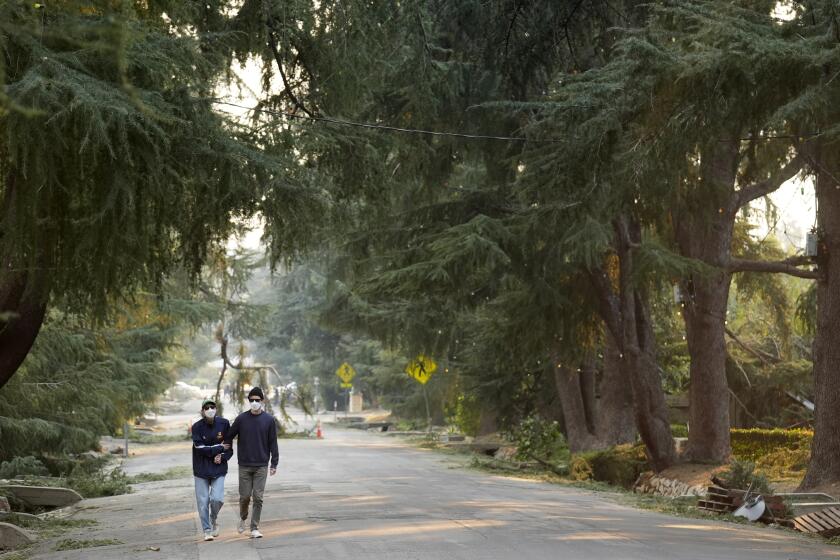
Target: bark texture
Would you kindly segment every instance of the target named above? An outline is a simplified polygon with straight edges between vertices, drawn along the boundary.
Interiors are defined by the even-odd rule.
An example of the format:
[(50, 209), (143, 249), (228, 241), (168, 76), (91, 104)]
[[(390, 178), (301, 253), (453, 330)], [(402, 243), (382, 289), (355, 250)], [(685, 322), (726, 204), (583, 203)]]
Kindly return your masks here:
[(627, 372), (623, 369), (619, 351), (611, 334), (607, 331), (604, 351), (603, 370), (600, 385), (600, 410), (596, 417), (596, 428), (600, 436), (608, 446), (634, 442), (637, 434), (634, 418), (634, 408), (632, 392), (628, 380)]
[(840, 345), (835, 341), (840, 330), (840, 182), (836, 181), (840, 170), (840, 149), (835, 148), (830, 159), (815, 154), (816, 170), (816, 193), (818, 208), (818, 221), (820, 240), (817, 259), (821, 276), (817, 281), (817, 310), (816, 333), (813, 349), (814, 367), (815, 406), (814, 438), (811, 447), (811, 457), (808, 469), (800, 488), (806, 490), (829, 484), (840, 483)]
[(683, 315), (690, 358), (689, 409), (689, 432), (685, 458), (694, 462), (725, 463), (731, 454), (730, 441), (729, 391), (726, 376), (726, 361), (725, 324), (731, 277), (728, 267), (738, 200), (734, 194), (738, 157), (738, 147), (736, 143), (719, 142), (704, 154), (701, 170), (704, 204), (699, 205), (691, 204), (680, 214), (676, 224), (677, 239), (681, 254), (713, 266), (717, 270), (711, 274), (694, 275), (682, 285), (683, 301)]
[(592, 360), (586, 360), (581, 368), (560, 366), (559, 352), (554, 354), (552, 367), (557, 396), (562, 408), (564, 429), (569, 447), (572, 452), (601, 449), (620, 444), (634, 442), (636, 435), (631, 391), (616, 360), (617, 352), (613, 344), (611, 350), (605, 352), (604, 369), (600, 378)]
[(671, 434), (667, 407), (655, 358), (655, 342), (646, 297), (633, 283), (633, 249), (641, 240), (641, 231), (638, 223), (623, 215), (616, 220), (615, 256), (618, 260), (618, 277), (613, 281), (605, 271), (592, 271), (591, 278), (600, 300), (600, 314), (616, 343), (622, 368), (626, 375), (632, 395), (636, 427), (646, 447), (649, 459), (654, 470), (659, 472), (676, 463), (677, 459), (675, 444)]

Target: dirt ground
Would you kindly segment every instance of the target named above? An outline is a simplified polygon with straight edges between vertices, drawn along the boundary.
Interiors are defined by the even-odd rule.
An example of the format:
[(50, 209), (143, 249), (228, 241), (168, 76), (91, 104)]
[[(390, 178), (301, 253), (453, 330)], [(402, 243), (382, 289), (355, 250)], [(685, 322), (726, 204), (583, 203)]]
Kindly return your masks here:
[(660, 476), (670, 479), (678, 480), (692, 486), (711, 484), (710, 480), (712, 476), (716, 475), (726, 470), (727, 466), (699, 464), (694, 464), (688, 463), (678, 465), (667, 469), (661, 472)]

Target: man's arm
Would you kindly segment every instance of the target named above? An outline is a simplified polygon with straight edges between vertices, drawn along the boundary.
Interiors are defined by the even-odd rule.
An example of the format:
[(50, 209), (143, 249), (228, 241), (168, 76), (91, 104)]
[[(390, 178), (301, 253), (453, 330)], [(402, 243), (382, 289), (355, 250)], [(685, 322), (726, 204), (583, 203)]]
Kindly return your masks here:
[[(227, 451), (231, 450), (231, 445), (233, 438), (238, 436), (240, 425), (239, 421), (239, 417), (237, 416), (224, 438), (224, 442), (225, 450)], [(232, 456), (232, 450), (231, 453)]]
[(270, 469), (272, 476), (275, 472), (279, 461), (279, 455), (277, 439), (276, 421), (273, 417), (268, 431), (269, 433), (269, 447), (271, 459), (270, 460)]
[[(229, 448), (224, 448), (224, 452), (222, 454), (222, 458), (221, 460), (225, 462), (229, 461), (232, 457), (234, 453), (232, 447), (227, 447)], [(229, 435), (232, 428), (228, 422), (228, 427), (225, 433)]]

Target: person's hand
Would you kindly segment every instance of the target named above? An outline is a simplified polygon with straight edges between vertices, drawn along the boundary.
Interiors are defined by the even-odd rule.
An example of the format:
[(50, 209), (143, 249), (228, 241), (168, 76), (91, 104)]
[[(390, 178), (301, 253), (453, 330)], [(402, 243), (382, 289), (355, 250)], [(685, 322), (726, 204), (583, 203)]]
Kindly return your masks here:
[(274, 476), (276, 473), (276, 468), (272, 467), (269, 472), (270, 476)]
[(227, 450), (231, 449), (231, 444), (227, 443), (224, 443), (222, 444), (224, 449)]
[(214, 463), (216, 464), (220, 464), (222, 459), (222, 455), (221, 454), (214, 456)]

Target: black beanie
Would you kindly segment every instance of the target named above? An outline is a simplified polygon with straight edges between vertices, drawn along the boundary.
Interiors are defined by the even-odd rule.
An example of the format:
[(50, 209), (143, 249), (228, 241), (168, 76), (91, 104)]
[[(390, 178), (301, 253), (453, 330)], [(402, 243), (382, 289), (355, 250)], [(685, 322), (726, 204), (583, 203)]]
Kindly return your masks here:
[(264, 400), (264, 397), (263, 392), (260, 387), (253, 387), (250, 391), (248, 395), (249, 400), (252, 397), (256, 396), (260, 397), (261, 400)]

